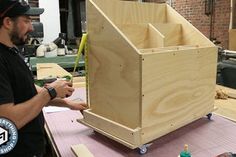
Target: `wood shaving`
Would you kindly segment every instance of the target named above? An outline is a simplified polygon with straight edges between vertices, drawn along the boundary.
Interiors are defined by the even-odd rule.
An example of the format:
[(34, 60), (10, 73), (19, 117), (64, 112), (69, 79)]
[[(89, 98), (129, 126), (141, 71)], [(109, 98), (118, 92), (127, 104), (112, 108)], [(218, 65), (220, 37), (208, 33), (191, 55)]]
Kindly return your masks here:
[(215, 99), (228, 99), (229, 96), (228, 96), (227, 92), (222, 89), (217, 89), (216, 92)]

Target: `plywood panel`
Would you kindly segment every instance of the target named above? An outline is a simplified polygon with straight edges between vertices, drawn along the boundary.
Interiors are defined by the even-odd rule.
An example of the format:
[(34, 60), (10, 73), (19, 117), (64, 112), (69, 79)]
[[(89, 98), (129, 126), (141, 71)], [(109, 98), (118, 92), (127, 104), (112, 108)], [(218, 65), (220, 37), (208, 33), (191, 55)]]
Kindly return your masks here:
[(163, 47), (164, 43), (164, 36), (159, 32), (153, 26), (149, 24), (124, 24), (122, 25), (118, 25), (118, 27), (122, 32), (138, 49), (151, 48), (159, 47)]
[(71, 146), (71, 148), (76, 156), (77, 157), (94, 157), (94, 155), (90, 152), (86, 146), (82, 144), (77, 144), (79, 145), (75, 145)]
[(164, 41), (166, 37), (158, 30), (154, 27), (153, 26), (152, 24), (148, 24), (149, 28), (148, 26), (148, 33), (149, 43), (148, 48), (151, 48), (164, 47)]
[(230, 29), (229, 32), (229, 50), (231, 50), (236, 51), (236, 29)]
[(173, 51), (185, 50), (198, 49), (199, 47), (200, 46), (192, 45), (184, 45), (182, 46), (172, 46), (157, 48), (140, 49), (139, 50), (140, 53), (152, 54), (155, 53), (163, 53)]
[(232, 8), (231, 7), (232, 20), (231, 18), (230, 23), (232, 23), (232, 27), (230, 28), (236, 29), (236, 10), (235, 12), (236, 6), (236, 0), (231, 0), (231, 4)]
[(113, 22), (117, 24), (131, 24), (136, 23), (134, 24), (142, 23), (161, 22), (165, 22), (166, 18), (166, 14), (165, 10), (166, 8), (165, 4), (155, 5), (151, 3), (141, 3), (135, 2), (107, 0), (91, 0), (96, 3), (100, 8), (111, 20)]
[(182, 29), (181, 24), (171, 23), (152, 23), (153, 26), (160, 32), (165, 36), (164, 45), (165, 46), (170, 46), (185, 45), (183, 44), (182, 43)]
[(47, 78), (59, 78), (64, 76), (68, 76), (72, 77), (72, 75), (64, 69), (55, 63), (39, 63), (36, 65), (37, 71), (37, 79), (40, 80)]
[(192, 50), (182, 50), (155, 54), (143, 55), (142, 82), (142, 92), (143, 97), (142, 106), (142, 122), (143, 134), (142, 138), (144, 143), (156, 137), (159, 137), (184, 125), (204, 115), (213, 110), (215, 91), (216, 65), (216, 49), (214, 48), (204, 48)]
[(233, 1), (233, 9), (232, 7), (233, 13), (233, 28), (236, 29), (236, 10), (235, 12), (236, 5), (236, 1), (234, 0)]
[(82, 120), (80, 120), (80, 122), (93, 128), (97, 131), (105, 135), (106, 135), (115, 140), (117, 140), (121, 143), (133, 149), (138, 147), (139, 145), (140, 147), (140, 128), (131, 129), (125, 126), (121, 125), (120, 124), (100, 116), (89, 111), (91, 111), (92, 110), (88, 110), (84, 111), (84, 119), (86, 119), (86, 123)]
[(87, 6), (88, 6), (89, 13), (87, 17), (88, 23), (88, 36), (89, 48), (88, 57), (89, 63), (88, 67), (89, 77), (89, 96), (92, 112), (116, 122), (134, 129), (139, 126), (140, 122), (140, 83), (140, 57), (135, 47), (132, 47), (132, 45), (126, 37), (123, 37), (121, 32), (109, 21), (106, 16), (102, 13), (89, 1)]

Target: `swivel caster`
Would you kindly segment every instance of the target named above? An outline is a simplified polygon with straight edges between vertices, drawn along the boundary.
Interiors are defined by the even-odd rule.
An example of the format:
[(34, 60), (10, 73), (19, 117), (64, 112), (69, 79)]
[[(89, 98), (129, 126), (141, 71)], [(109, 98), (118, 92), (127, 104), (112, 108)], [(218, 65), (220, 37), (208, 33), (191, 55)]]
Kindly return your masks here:
[(212, 114), (213, 113), (211, 113), (207, 114), (208, 121), (209, 120), (211, 120)]
[(139, 154), (142, 155), (146, 154), (148, 150), (148, 147), (152, 145), (152, 143), (147, 143), (149, 144), (145, 144), (141, 146), (137, 149), (139, 149)]
[(139, 147), (139, 154), (143, 155), (147, 153), (147, 149), (148, 150), (146, 145), (141, 145), (143, 146)]

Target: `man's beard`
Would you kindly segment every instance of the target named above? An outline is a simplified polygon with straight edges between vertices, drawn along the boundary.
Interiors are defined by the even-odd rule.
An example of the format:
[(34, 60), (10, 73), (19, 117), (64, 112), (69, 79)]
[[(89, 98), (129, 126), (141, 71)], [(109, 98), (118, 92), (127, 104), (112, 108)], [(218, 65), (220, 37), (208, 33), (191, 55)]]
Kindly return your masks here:
[(26, 40), (22, 37), (19, 36), (19, 30), (16, 25), (15, 27), (14, 25), (14, 27), (11, 33), (10, 34), (12, 43), (18, 46), (20, 46), (26, 44), (26, 41), (28, 40)]

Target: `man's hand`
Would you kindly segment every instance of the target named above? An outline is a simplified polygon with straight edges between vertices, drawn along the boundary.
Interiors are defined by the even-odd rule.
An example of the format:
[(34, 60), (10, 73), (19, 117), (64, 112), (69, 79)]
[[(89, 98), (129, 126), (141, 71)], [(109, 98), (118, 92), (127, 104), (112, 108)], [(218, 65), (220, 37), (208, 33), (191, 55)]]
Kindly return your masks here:
[(53, 82), (47, 85), (51, 87), (52, 87), (56, 90), (57, 94), (57, 97), (64, 98), (70, 96), (71, 96), (74, 91), (74, 88), (72, 87), (72, 83), (64, 80), (57, 80)]
[(84, 102), (80, 101), (75, 101), (67, 99), (66, 98), (65, 102), (68, 107), (73, 110), (82, 110), (80, 111), (87, 109), (88, 109), (88, 105)]
[(80, 101), (75, 101), (67, 99), (66, 98), (65, 102), (68, 107), (73, 110), (79, 110), (83, 116), (83, 110), (88, 109), (88, 105), (84, 102)]

